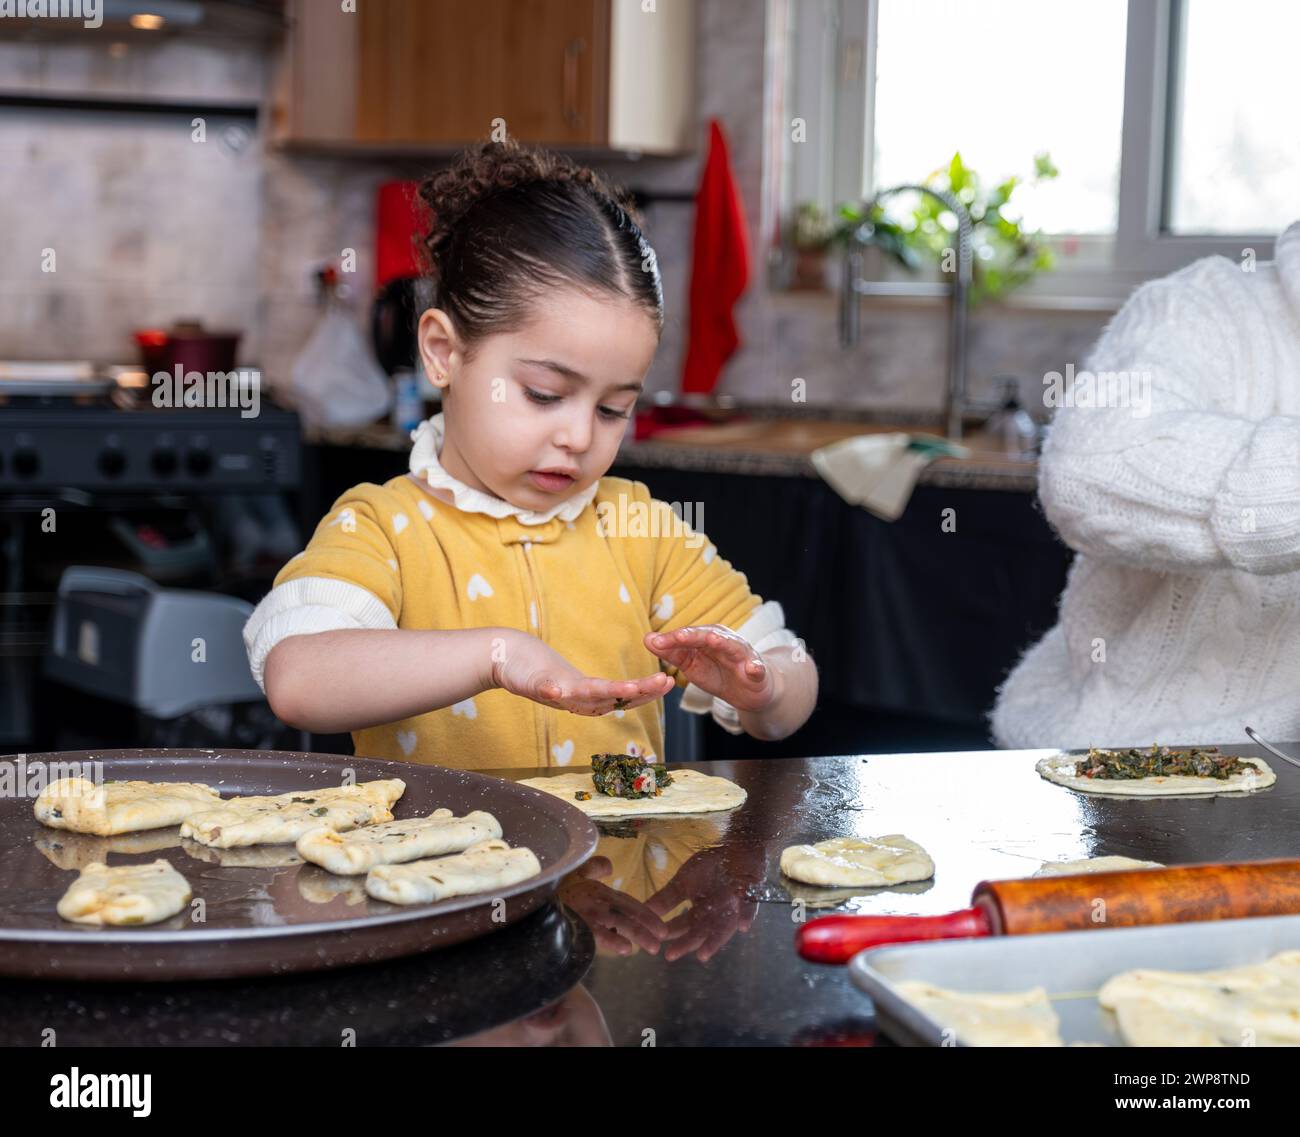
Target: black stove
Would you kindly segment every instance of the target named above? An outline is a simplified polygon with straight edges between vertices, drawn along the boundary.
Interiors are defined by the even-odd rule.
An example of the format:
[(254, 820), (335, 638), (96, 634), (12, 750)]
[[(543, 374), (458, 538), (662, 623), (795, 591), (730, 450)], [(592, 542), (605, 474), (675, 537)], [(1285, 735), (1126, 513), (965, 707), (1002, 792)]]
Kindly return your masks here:
[[(39, 672), (62, 573), (70, 565), (107, 566), (145, 574), (164, 586), (222, 592), (254, 602), (269, 589), (274, 570), (263, 547), (248, 564), (233, 555), (252, 547), (240, 519), (269, 517), (277, 510), (295, 527), (288, 501), (300, 496), (303, 452), (299, 417), (260, 398), (253, 413), (238, 406), (155, 407), (142, 374), (124, 368), (109, 374), (84, 365), (0, 363), (0, 748), (30, 748), (69, 721), (101, 724), (106, 718), (82, 706), (85, 695), (44, 679)], [(248, 729), (262, 730), (275, 719), (263, 704), (250, 704)], [(139, 720), (127, 717), (119, 727), (125, 737), (154, 737)], [(161, 725), (169, 731), (198, 729), (188, 718)], [(232, 738), (239, 733), (233, 719), (214, 724)], [(45, 528), (46, 507), (57, 507), (57, 524)], [(204, 714), (217, 715), (222, 708), (204, 708)]]
[(80, 395), (22, 395), (0, 392), (0, 493), (26, 493), (64, 488), (95, 492), (196, 494), (274, 492), (298, 489), (301, 477), (301, 431), (297, 414), (263, 403), (250, 418), (238, 408), (156, 408), (150, 405), (115, 405), (111, 398)]

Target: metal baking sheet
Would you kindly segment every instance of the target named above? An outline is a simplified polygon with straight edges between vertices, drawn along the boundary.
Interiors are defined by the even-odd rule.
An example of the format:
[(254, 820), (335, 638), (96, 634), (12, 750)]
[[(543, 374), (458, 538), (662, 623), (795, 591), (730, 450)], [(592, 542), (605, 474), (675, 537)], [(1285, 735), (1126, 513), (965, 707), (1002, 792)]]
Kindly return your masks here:
[(1060, 1032), (1065, 1043), (1123, 1044), (1112, 1015), (1097, 1003), (1097, 992), (1110, 977), (1129, 969), (1204, 970), (1259, 963), (1282, 951), (1300, 948), (1300, 916), (1292, 915), (1140, 927), (1025, 935), (1008, 935), (885, 946), (861, 952), (848, 964), (852, 981), (873, 1000), (878, 1026), (900, 1045), (939, 1046), (943, 1028), (902, 995), (894, 984), (906, 980), (919, 980), (957, 991), (1005, 993), (1044, 986), (1060, 1020)]
[[(391, 959), (485, 935), (524, 918), (552, 897), (557, 881), (592, 856), (599, 838), (595, 826), (576, 808), (551, 795), (487, 775), (426, 765), (312, 753), (235, 750), (155, 749), (13, 755), (0, 759), (26, 771), (25, 784), (31, 790), (36, 766), (101, 763), (103, 780), (192, 781), (210, 784), (225, 797), (270, 794), (340, 785), (348, 768), (359, 782), (400, 777), (408, 787), (393, 810), (395, 819), (421, 817), (443, 806), (459, 814), (482, 808), (496, 815), (510, 844), (532, 848), (542, 866), (541, 875), (504, 889), (407, 908), (373, 900), (363, 892), (363, 877), (339, 877), (300, 860), (291, 844), (219, 851), (179, 837), (179, 827), (101, 838), (47, 828), (33, 818), (33, 795), (0, 797), (0, 976), (108, 980), (168, 980), (294, 973)], [(96, 860), (111, 864), (146, 863), (165, 857), (206, 903), (206, 921), (194, 924), (189, 909), (149, 927), (97, 929), (63, 922), (54, 907), (83, 864)]]

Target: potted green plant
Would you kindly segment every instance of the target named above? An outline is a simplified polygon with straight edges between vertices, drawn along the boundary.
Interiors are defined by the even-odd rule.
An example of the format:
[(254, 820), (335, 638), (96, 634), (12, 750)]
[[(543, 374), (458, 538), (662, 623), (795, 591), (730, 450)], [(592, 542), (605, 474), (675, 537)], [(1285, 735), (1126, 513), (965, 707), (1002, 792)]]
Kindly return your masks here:
[(802, 202), (796, 209), (793, 232), (793, 244), (795, 256), (791, 288), (797, 290), (818, 290), (826, 288), (826, 261), (839, 227), (824, 208), (813, 202)]
[[(964, 204), (972, 219), (973, 261), (972, 303), (999, 298), (1053, 266), (1053, 257), (1040, 232), (1026, 229), (1011, 204), (1012, 194), (1023, 184), (1035, 185), (1057, 176), (1059, 172), (1046, 153), (1035, 156), (1033, 173), (1026, 179), (1014, 174), (987, 188), (975, 170), (965, 165), (958, 151), (946, 165), (929, 173), (922, 184), (951, 194)], [(920, 193), (910, 212), (892, 219), (882, 206), (859, 202), (842, 205), (830, 244), (841, 245), (855, 235), (912, 272), (929, 263), (946, 267), (945, 255), (956, 245), (955, 220), (941, 203)]]

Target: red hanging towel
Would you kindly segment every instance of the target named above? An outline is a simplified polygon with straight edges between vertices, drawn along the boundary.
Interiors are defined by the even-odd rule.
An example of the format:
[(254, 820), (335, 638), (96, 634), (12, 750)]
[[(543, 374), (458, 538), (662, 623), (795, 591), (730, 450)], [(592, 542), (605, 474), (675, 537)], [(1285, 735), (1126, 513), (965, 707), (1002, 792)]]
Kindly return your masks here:
[(429, 229), (430, 217), (428, 211), (418, 196), (418, 183), (413, 181), (389, 181), (378, 186), (376, 197), (375, 284), (376, 291), (395, 278), (420, 276), (421, 268), (416, 240)]
[(747, 286), (750, 271), (747, 227), (742, 203), (734, 178), (722, 129), (716, 119), (711, 119), (709, 151), (697, 195), (690, 294), (689, 343), (683, 373), (682, 392), (708, 393), (715, 387), (723, 366), (740, 343), (732, 310)]

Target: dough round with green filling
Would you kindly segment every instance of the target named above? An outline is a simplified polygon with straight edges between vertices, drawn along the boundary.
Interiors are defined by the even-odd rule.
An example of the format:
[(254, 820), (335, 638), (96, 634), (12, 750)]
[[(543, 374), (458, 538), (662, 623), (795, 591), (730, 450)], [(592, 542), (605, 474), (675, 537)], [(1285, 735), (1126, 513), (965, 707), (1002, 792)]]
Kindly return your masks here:
[(1121, 796), (1160, 796), (1249, 792), (1271, 786), (1276, 780), (1276, 775), (1262, 759), (1242, 756), (1241, 761), (1253, 767), (1251, 772), (1239, 772), (1222, 779), (1207, 776), (1177, 775), (1156, 775), (1132, 779), (1088, 778), (1074, 773), (1081, 756), (1061, 753), (1040, 760), (1036, 765), (1037, 772), (1048, 781), (1085, 793)]
[[(673, 781), (656, 796), (632, 799), (608, 796), (595, 790), (591, 773), (578, 771), (547, 777), (524, 779), (519, 784), (529, 786), (557, 796), (594, 818), (627, 817), (711, 812), (732, 809), (744, 803), (748, 794), (743, 788), (724, 778), (704, 774), (698, 771), (673, 769), (671, 773)], [(590, 799), (580, 800), (574, 796), (580, 792), (590, 793)]]

